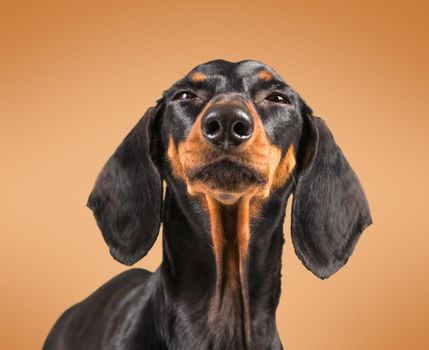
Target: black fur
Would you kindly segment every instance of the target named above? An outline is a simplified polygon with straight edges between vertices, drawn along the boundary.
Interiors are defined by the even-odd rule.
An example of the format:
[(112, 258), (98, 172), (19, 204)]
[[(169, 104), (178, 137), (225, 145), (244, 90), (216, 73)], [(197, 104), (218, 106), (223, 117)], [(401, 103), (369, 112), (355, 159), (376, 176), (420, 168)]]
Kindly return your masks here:
[[(44, 350), (61, 349), (114, 349), (118, 350), (157, 349), (181, 350), (220, 349), (282, 349), (275, 321), (275, 311), (279, 302), (284, 215), (288, 197), (294, 192), (292, 215), (292, 235), (296, 253), (308, 269), (321, 278), (328, 277), (346, 263), (361, 233), (372, 222), (364, 194), (356, 176), (322, 120), (313, 116), (310, 109), (293, 89), (285, 83), (275, 71), (259, 62), (245, 61), (234, 63), (218, 60), (195, 67), (191, 72), (203, 72), (208, 80), (192, 82), (189, 74), (167, 90), (155, 109), (151, 108), (128, 135), (101, 171), (88, 202), (114, 258), (127, 265), (133, 264), (145, 255), (156, 239), (161, 220), (163, 224), (163, 262), (155, 273), (136, 269), (125, 272), (104, 285), (91, 296), (65, 312), (56, 323), (44, 345)], [(297, 152), (297, 166), (287, 182), (270, 194), (257, 217), (252, 218), (247, 264), (248, 270), (246, 284), (238, 289), (224, 287), (222, 295), (216, 295), (216, 262), (212, 247), (209, 217), (201, 202), (188, 194), (186, 184), (174, 176), (165, 152), (171, 135), (176, 146), (187, 137), (198, 115), (209, 102), (221, 94), (238, 94), (252, 103), (260, 118), (270, 143), (282, 150), (282, 156), (292, 144)], [(253, 171), (227, 160), (201, 167), (193, 176), (223, 188), (233, 188), (263, 181)], [(236, 207), (223, 206), (222, 211), (226, 239), (234, 241)], [(274, 81), (262, 81), (255, 76), (262, 68), (272, 73)], [(284, 95), (284, 103), (273, 103), (267, 97), (274, 91)], [(197, 98), (185, 100), (176, 97), (183, 91), (191, 91)], [(167, 183), (164, 203), (162, 203), (162, 179)], [(221, 301), (214, 310), (212, 301), (215, 297)], [(245, 326), (246, 306), (251, 322)], [(245, 294), (239, 291), (246, 287)]]
[(153, 155), (153, 140), (154, 130), (156, 126), (155, 119), (161, 107), (149, 109), (121, 144), (105, 165), (98, 177), (94, 188), (88, 200), (88, 207), (92, 209), (100, 229), (113, 257), (124, 264), (131, 265), (145, 256), (157, 238), (161, 220), (162, 194), (162, 186), (160, 173), (157, 165), (157, 161), (152, 159)]
[(306, 267), (322, 279), (329, 277), (345, 264), (352, 253), (359, 237), (363, 230), (372, 223), (366, 199), (361, 186), (355, 174), (334, 139), (323, 120), (307, 115), (311, 128), (311, 139), (312, 157), (308, 166), (301, 172), (295, 192), (292, 210), (292, 238), (296, 253)]

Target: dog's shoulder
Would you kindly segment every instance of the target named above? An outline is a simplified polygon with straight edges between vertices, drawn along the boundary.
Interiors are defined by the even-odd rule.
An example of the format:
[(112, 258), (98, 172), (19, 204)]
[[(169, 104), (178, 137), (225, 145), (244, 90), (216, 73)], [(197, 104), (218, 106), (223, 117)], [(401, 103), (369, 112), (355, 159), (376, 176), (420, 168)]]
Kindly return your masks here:
[(88, 298), (83, 301), (100, 298), (102, 299), (106, 298), (110, 298), (112, 294), (119, 293), (123, 292), (128, 293), (136, 288), (142, 288), (148, 283), (149, 278), (154, 274), (144, 269), (135, 268), (127, 270), (114, 277), (108, 281), (100, 287), (92, 294)]
[[(87, 349), (102, 348), (103, 339), (107, 334), (115, 332), (123, 319), (133, 309), (144, 307), (141, 296), (151, 294), (147, 288), (153, 288), (158, 273), (152, 273), (143, 269), (130, 269), (114, 277), (99, 288), (84, 300), (66, 310), (57, 321), (52, 330), (44, 346), (44, 350), (56, 349), (58, 345), (53, 343), (54, 339), (68, 345), (67, 349), (74, 349), (76, 345), (81, 349)], [(91, 344), (78, 344), (79, 340), (85, 338), (90, 340)], [(84, 336), (86, 333), (94, 335), (88, 338)]]
[(99, 309), (105, 315), (109, 315), (110, 318), (117, 308), (124, 308), (127, 304), (132, 303), (135, 298), (144, 294), (149, 279), (155, 275), (145, 269), (131, 269), (121, 273), (110, 280), (97, 289), (97, 290), (77, 305), (75, 305), (82, 309), (90, 308), (93, 309)]

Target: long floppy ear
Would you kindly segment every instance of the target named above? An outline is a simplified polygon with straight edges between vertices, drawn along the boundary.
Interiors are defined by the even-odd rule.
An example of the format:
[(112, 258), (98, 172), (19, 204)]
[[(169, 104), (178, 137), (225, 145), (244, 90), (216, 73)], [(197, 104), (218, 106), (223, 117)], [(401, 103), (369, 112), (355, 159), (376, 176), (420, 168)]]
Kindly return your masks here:
[(305, 162), (299, 175), (294, 195), (292, 210), (292, 239), (296, 253), (305, 266), (317, 276), (323, 279), (327, 278), (334, 273), (345, 264), (352, 253), (359, 237), (364, 229), (372, 223), (367, 201), (362, 188), (354, 172), (336, 143), (331, 133), (322, 119), (312, 116), (311, 109), (304, 105), (303, 109), (304, 127), (304, 136), (307, 140)]
[(159, 115), (161, 114), (162, 106), (160, 101), (157, 106), (149, 109), (126, 137), (104, 166), (89, 197), (88, 206), (93, 212), (100, 229), (113, 257), (120, 262), (127, 265), (132, 265), (146, 255), (155, 242), (159, 231), (162, 205), (162, 182), (156, 159), (157, 148), (156, 141)]

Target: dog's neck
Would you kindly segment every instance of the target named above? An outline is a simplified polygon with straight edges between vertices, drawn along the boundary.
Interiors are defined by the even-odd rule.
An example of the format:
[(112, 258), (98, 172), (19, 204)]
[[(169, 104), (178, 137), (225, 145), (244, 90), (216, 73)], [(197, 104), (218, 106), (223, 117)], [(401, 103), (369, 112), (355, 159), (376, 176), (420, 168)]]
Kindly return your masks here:
[(232, 205), (223, 205), (209, 197), (207, 200), (210, 223), (210, 230), (216, 266), (216, 283), (213, 297), (210, 304), (209, 322), (215, 326), (221, 324), (227, 314), (229, 321), (229, 327), (233, 327), (232, 332), (242, 337), (245, 344), (250, 344), (250, 325), (247, 257), (250, 232), (249, 231), (249, 203), (250, 199), (246, 198), (241, 199), (236, 203)]
[[(231, 339), (227, 347), (252, 349), (256, 348), (258, 333), (266, 339), (268, 333), (277, 338), (274, 319), (280, 293), (280, 276), (283, 235), (282, 227), (286, 200), (285, 195), (266, 203), (260, 210), (258, 221), (252, 220), (251, 213), (253, 202), (244, 198), (233, 205), (223, 205), (209, 198), (205, 203), (182, 199), (190, 197), (176, 196), (167, 192), (164, 215), (169, 215), (164, 222), (164, 258), (162, 268), (166, 294), (180, 309), (175, 311), (187, 322), (193, 322), (195, 328), (208, 327), (208, 334), (212, 335), (211, 343), (225, 344)], [(204, 213), (205, 220), (195, 221), (195, 212)]]

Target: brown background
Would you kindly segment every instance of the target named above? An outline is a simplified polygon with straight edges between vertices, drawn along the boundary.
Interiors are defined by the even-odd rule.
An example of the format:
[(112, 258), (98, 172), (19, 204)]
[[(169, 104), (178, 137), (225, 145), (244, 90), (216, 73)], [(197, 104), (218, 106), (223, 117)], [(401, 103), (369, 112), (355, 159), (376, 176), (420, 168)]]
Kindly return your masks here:
[[(347, 266), (327, 281), (318, 280), (301, 265), (291, 247), (287, 222), (283, 275), (283, 291), (277, 317), (281, 337), (287, 350), (384, 349), (429, 349), (429, 297), (428, 162), (428, 61), (428, 1), (267, 1), (253, 4), (247, 1), (212, 1), (206, 5), (201, 1), (107, 2), (19, 1), (1, 2), (0, 17), (0, 119), (1, 200), (0, 309), (1, 349), (39, 349), (51, 326), (64, 309), (85, 297), (105, 281), (126, 268), (111, 258), (89, 210), (85, 207), (87, 196), (103, 163), (142, 114), (176, 80), (197, 64), (216, 58), (235, 60), (254, 58), (273, 66), (327, 122), (357, 173), (366, 191), (375, 223), (364, 234)], [(137, 266), (154, 270), (160, 262), (161, 251), (159, 239), (155, 248)]]

